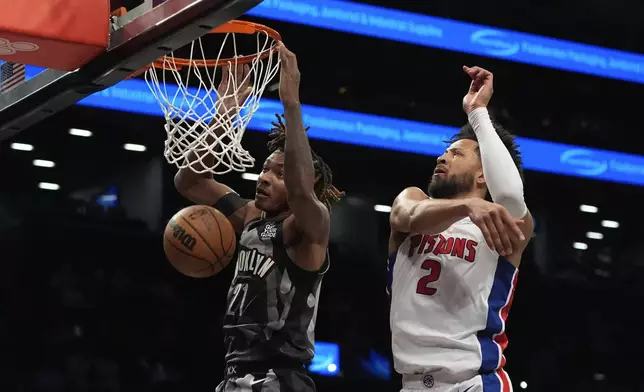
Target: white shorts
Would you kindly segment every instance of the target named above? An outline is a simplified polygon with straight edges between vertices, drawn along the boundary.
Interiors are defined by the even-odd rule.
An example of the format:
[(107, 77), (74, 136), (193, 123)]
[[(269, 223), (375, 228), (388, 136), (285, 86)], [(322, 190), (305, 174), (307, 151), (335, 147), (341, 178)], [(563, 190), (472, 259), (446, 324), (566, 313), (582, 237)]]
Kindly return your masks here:
[(453, 383), (445, 383), (434, 379), (431, 374), (417, 375), (403, 375), (403, 387), (401, 392), (502, 392), (513, 392), (512, 384), (508, 375), (502, 368), (496, 372), (483, 375), (479, 375), (469, 380), (455, 384)]

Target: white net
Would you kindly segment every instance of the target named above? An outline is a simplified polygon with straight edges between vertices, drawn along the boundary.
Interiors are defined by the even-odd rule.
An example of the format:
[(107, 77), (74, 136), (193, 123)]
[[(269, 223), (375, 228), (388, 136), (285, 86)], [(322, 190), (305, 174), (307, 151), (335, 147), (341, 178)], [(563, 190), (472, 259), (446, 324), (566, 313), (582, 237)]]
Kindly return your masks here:
[[(202, 38), (193, 42), (189, 49), (189, 65), (181, 67), (182, 62), (173, 52), (159, 60), (163, 67), (152, 67), (145, 72), (145, 79), (151, 91), (162, 108), (166, 122), (165, 128), (167, 136), (164, 152), (167, 161), (180, 169), (188, 167), (198, 173), (224, 174), (233, 171), (242, 172), (254, 166), (255, 159), (241, 145), (244, 134), (250, 120), (258, 108), (263, 91), (278, 72), (280, 61), (275, 49), (276, 41), (264, 31), (256, 34), (256, 53), (248, 65), (238, 64), (238, 47), (235, 33), (221, 34), (223, 41), (216, 58), (218, 67), (204, 66), (206, 57)], [(231, 57), (221, 55), (225, 51), (234, 53), (231, 61), (222, 63), (221, 59)]]

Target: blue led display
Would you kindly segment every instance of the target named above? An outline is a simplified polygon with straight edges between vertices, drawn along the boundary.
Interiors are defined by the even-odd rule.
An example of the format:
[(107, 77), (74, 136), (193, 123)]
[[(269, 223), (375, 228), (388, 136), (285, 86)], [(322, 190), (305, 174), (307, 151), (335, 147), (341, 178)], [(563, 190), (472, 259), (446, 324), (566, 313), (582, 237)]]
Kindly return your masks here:
[[(418, 122), (307, 105), (303, 105), (304, 122), (311, 127), (308, 133), (311, 138), (378, 148), (436, 156), (440, 155), (445, 147), (444, 141), (458, 130), (454, 127)], [(591, 178), (599, 180), (638, 185), (644, 185), (644, 156), (636, 155), (525, 138), (517, 138), (524, 158), (525, 169), (564, 175)], [(157, 102), (144, 81), (135, 79), (121, 82), (112, 87), (94, 94), (80, 101), (79, 105), (158, 116), (162, 116), (162, 112)], [(258, 110), (250, 122), (249, 127), (254, 130), (267, 131), (271, 126), (275, 113), (283, 112), (280, 101), (263, 99)], [(32, 75), (39, 70), (28, 66), (28, 75)]]
[(632, 53), (496, 28), (368, 5), (336, 0), (266, 0), (246, 14), (255, 16), (396, 41), (459, 52), (496, 58), (574, 72), (639, 83), (644, 83), (644, 56)]

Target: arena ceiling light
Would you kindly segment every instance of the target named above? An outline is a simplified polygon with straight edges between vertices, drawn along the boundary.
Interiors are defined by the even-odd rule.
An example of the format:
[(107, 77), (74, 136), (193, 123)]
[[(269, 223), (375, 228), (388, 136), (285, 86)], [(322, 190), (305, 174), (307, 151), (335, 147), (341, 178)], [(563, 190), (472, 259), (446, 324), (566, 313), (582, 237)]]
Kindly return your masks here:
[(31, 151), (34, 149), (33, 145), (22, 143), (12, 143), (10, 147), (15, 150), (26, 151)]
[(259, 174), (251, 173), (242, 173), (241, 175), (242, 179), (252, 181), (257, 181), (259, 178)]
[(75, 128), (70, 128), (69, 130), (69, 134), (74, 136), (85, 137), (90, 137), (92, 136), (92, 132), (88, 130)]
[(606, 228), (617, 228), (619, 227), (619, 223), (617, 221), (609, 220), (602, 220), (601, 223), (602, 226)]
[(597, 213), (598, 211), (598, 207), (595, 206), (582, 204), (579, 208), (580, 210), (580, 211), (588, 213)]
[(33, 165), (35, 166), (47, 168), (51, 168), (55, 167), (55, 163), (52, 161), (39, 159), (35, 159), (34, 161), (33, 159)]
[(586, 235), (586, 237), (590, 239), (601, 240), (604, 238), (603, 234), (598, 232), (587, 232)]
[(574, 242), (572, 247), (578, 250), (586, 250), (588, 249), (588, 245), (586, 243), (578, 242)]
[(127, 143), (122, 147), (126, 150), (131, 151), (142, 152), (146, 151), (146, 146), (138, 144), (131, 143)]
[(389, 213), (391, 212), (391, 206), (377, 204), (377, 205), (374, 206), (374, 210), (378, 212)]
[(37, 186), (41, 189), (48, 190), (59, 190), (60, 188), (60, 186), (58, 184), (54, 183), (45, 182), (40, 182)]

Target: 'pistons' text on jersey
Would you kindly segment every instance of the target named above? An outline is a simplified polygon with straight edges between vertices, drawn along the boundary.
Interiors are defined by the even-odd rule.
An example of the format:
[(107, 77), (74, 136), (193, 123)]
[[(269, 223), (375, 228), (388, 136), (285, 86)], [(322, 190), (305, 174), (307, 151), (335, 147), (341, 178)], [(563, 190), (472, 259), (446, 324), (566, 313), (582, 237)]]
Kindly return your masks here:
[(445, 231), (435, 235), (409, 234), (389, 260), (391, 306), (390, 319), (395, 369), (402, 374), (424, 374), (447, 383), (458, 383), (481, 374), (499, 378), (499, 382), (503, 384), (505, 359), (503, 352), (507, 344), (505, 324), (512, 301), (518, 271), (510, 262), (488, 247), (480, 230), (468, 217), (455, 223)]

